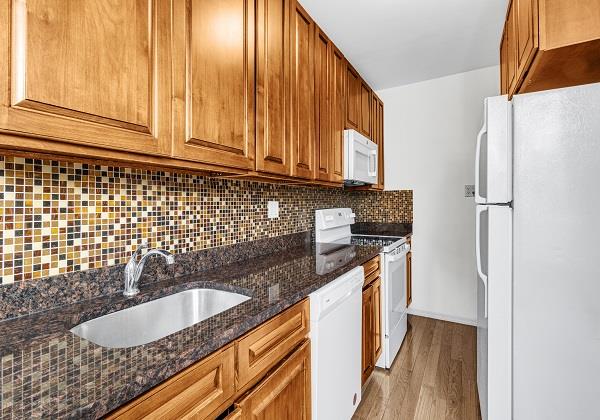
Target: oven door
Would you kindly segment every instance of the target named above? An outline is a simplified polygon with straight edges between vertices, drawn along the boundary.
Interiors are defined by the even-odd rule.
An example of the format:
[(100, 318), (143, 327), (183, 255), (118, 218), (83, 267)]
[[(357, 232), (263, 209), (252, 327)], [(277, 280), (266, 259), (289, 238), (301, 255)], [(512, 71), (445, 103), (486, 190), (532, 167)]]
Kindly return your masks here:
[(392, 252), (384, 255), (384, 290), (383, 297), (384, 301), (383, 305), (384, 311), (384, 329), (385, 333), (384, 350), (385, 358), (378, 363), (379, 367), (390, 368), (399, 350), (407, 330), (407, 320), (406, 261), (406, 255), (409, 250), (408, 244), (405, 244)]

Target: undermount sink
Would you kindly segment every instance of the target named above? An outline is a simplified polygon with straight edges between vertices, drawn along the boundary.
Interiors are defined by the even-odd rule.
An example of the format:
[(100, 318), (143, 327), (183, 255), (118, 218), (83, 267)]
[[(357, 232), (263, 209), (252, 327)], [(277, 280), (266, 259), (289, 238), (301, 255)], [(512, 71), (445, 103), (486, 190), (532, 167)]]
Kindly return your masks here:
[(114, 348), (126, 348), (146, 344), (157, 340), (184, 329), (244, 302), (251, 297), (231, 292), (211, 289), (191, 289), (99, 317), (80, 324), (70, 330), (74, 334), (103, 347)]

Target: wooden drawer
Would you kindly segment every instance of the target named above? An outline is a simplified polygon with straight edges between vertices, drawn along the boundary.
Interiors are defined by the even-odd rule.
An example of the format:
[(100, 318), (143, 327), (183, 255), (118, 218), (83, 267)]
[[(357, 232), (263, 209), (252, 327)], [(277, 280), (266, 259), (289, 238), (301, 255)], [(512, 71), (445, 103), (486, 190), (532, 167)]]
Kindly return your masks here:
[(238, 390), (255, 380), (289, 353), (306, 337), (309, 331), (309, 301), (306, 299), (250, 332), (236, 342)]
[(234, 354), (234, 348), (232, 344), (183, 371), (147, 393), (109, 415), (107, 419), (201, 419), (207, 417), (223, 403), (234, 395), (234, 377), (235, 371)]
[(381, 257), (377, 256), (372, 259), (364, 264), (363, 263), (364, 273), (365, 278), (364, 287), (368, 285), (378, 278), (380, 274), (380, 258)]
[(302, 344), (282, 363), (275, 369), (237, 404), (237, 408), (242, 411), (239, 415), (241, 420), (267, 419), (306, 420), (311, 418), (311, 374), (310, 341), (305, 339)]

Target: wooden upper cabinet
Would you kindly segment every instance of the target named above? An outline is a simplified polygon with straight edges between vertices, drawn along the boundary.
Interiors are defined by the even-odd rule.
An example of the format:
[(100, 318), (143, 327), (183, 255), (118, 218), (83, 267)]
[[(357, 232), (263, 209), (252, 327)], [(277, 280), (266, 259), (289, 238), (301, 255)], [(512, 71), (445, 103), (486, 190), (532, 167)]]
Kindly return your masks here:
[(254, 119), (254, 2), (250, 0), (176, 0), (173, 6), (174, 26), (174, 41), (173, 64), (176, 105), (173, 151), (175, 157), (234, 168), (254, 169), (255, 140)]
[(600, 0), (512, 0), (509, 4), (502, 43), (500, 49), (502, 91), (510, 95), (596, 82), (600, 82)]
[(310, 343), (307, 339), (302, 345), (243, 399), (237, 404), (240, 419), (246, 420), (267, 419), (305, 420), (311, 419), (311, 372)]
[(291, 92), (290, 67), (290, 4), (291, 0), (257, 0), (256, 19), (256, 155), (256, 170), (281, 175), (290, 175), (291, 163), (290, 97)]
[(97, 147), (158, 154), (169, 154), (171, 135), (171, 72), (170, 11), (168, 2), (145, 0), (119, 0), (109, 1), (49, 0), (7, 1), (0, 4), (0, 54), (3, 63), (0, 67), (0, 129), (21, 134)]
[(372, 103), (373, 103), (372, 122), (373, 140), (378, 146), (378, 183), (373, 186), (377, 189), (384, 190), (384, 125), (383, 127), (384, 119), (384, 105), (380, 98), (373, 94), (373, 98)]
[(361, 80), (359, 75), (350, 64), (346, 62), (346, 128), (358, 130), (360, 129), (361, 119)]
[(517, 68), (516, 51), (517, 47), (516, 38), (515, 9), (511, 8), (508, 15), (506, 24), (507, 46), (507, 83), (509, 95), (511, 95), (516, 92), (517, 86)]
[(343, 182), (343, 146), (346, 117), (345, 106), (346, 108), (345, 75), (346, 70), (345, 59), (340, 50), (331, 43), (331, 47), (329, 51), (330, 58), (329, 62), (330, 96), (330, 135), (331, 139), (330, 156), (330, 181), (335, 182)]
[(330, 136), (332, 119), (331, 96), (331, 87), (329, 82), (330, 62), (330, 54), (331, 48), (329, 38), (317, 27), (315, 35), (315, 110), (316, 132), (315, 147), (316, 151), (315, 178), (324, 181), (330, 181), (332, 177), (331, 169), (332, 161), (330, 157), (333, 151), (331, 138)]
[(291, 96), (292, 101), (291, 106), (291, 154), (292, 160), (291, 175), (300, 178), (313, 179), (315, 167), (315, 80), (314, 73), (315, 69), (314, 58), (315, 26), (313, 20), (297, 1), (291, 0), (293, 5), (292, 10), (291, 24), (292, 68), (291, 79), (292, 83)]
[(372, 136), (371, 105), (372, 107), (372, 92), (370, 88), (367, 83), (361, 80), (360, 89), (360, 118), (359, 131), (367, 137), (371, 138)]

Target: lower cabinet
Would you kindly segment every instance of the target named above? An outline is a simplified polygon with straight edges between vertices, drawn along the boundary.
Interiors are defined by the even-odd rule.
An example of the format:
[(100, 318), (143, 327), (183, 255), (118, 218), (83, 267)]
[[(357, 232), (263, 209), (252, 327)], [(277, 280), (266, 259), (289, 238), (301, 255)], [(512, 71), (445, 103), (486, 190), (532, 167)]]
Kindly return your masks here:
[[(406, 292), (407, 300), (407, 307), (409, 307), (412, 301), (412, 251), (409, 251), (406, 256), (406, 264), (407, 294)], [(407, 243), (411, 246), (411, 239), (409, 236), (407, 239)]]
[(223, 404), (233, 397), (235, 392), (235, 371), (234, 348), (232, 344), (185, 370), (107, 417), (109, 419), (175, 419), (188, 418), (201, 419), (206, 418)]
[(271, 419), (304, 420), (311, 419), (311, 403), (310, 394), (311, 390), (310, 351), (310, 341), (306, 340), (300, 347), (251, 391), (238, 403), (232, 418), (238, 418), (243, 420), (258, 419)]
[(382, 311), (381, 306), (382, 294), (380, 272), (380, 262), (379, 255), (363, 265), (365, 272), (365, 283), (363, 287), (362, 302), (362, 361), (361, 380), (363, 385), (366, 382), (374, 370), (376, 362), (380, 356), (382, 351)]
[(309, 330), (309, 301), (305, 299), (251, 331), (234, 342), (184, 370), (131, 402), (107, 415), (106, 419), (196, 419), (278, 419), (303, 420), (311, 418), (311, 369)]

